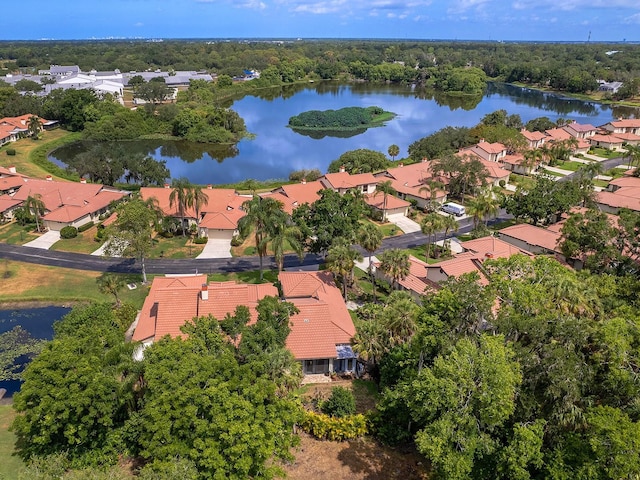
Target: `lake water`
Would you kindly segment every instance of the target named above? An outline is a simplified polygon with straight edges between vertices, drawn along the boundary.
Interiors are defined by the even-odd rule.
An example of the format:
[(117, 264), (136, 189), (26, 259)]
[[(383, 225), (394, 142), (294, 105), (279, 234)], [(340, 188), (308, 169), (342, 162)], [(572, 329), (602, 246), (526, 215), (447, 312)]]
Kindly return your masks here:
[[(53, 338), (53, 326), (54, 322), (60, 319), (70, 311), (70, 308), (49, 306), (50, 307), (32, 308), (27, 308), (0, 310), (0, 334), (12, 330), (15, 326), (20, 326), (30, 334), (34, 338), (49, 340)], [(19, 390), (21, 381), (16, 380), (11, 381), (0, 381), (0, 388), (7, 389), (6, 397), (9, 397)]]
[[(245, 120), (247, 128), (254, 136), (243, 140), (234, 147), (209, 146), (177, 141), (143, 141), (129, 142), (129, 148), (165, 160), (173, 178), (186, 177), (194, 183), (207, 184), (235, 183), (250, 178), (261, 180), (287, 178), (292, 170), (317, 168), (324, 173), (330, 162), (349, 150), (365, 148), (386, 153), (389, 146), (396, 143), (400, 148), (400, 157), (406, 156), (409, 144), (446, 126), (475, 126), (484, 115), (500, 109), (520, 116), (524, 123), (536, 117), (547, 116), (553, 121), (563, 118), (598, 126), (620, 116), (638, 115), (637, 110), (597, 104), (504, 84), (490, 84), (484, 96), (476, 98), (449, 97), (398, 85), (340, 84), (332, 82), (291, 86), (267, 90), (229, 103)], [(338, 109), (349, 106), (367, 107), (373, 104), (398, 115), (383, 127), (372, 128), (361, 134), (345, 138), (327, 136), (317, 139), (297, 133), (286, 127), (290, 117), (309, 110)], [(50, 159), (64, 165), (64, 159), (86, 149), (85, 145), (77, 144), (56, 150)]]

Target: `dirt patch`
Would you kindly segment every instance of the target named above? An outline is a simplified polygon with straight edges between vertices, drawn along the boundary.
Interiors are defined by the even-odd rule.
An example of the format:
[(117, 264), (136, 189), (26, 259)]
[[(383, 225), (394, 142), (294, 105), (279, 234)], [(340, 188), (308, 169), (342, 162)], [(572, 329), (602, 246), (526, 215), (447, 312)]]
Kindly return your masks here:
[(292, 464), (284, 467), (289, 480), (389, 480), (397, 479), (408, 480), (425, 480), (429, 478), (425, 460), (416, 451), (403, 451), (383, 446), (376, 441), (368, 437), (346, 442), (334, 442), (317, 440), (306, 434), (300, 433), (301, 444), (292, 452), (296, 458)]

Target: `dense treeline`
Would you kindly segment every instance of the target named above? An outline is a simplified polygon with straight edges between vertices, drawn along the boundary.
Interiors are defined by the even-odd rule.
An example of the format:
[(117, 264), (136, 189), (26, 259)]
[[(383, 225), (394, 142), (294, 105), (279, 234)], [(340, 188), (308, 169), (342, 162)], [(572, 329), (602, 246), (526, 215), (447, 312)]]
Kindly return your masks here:
[[(182, 328), (188, 339), (165, 337), (146, 349), (143, 360), (137, 361), (132, 358), (138, 345), (125, 341), (125, 330), (135, 316), (135, 308), (125, 305), (115, 309), (106, 303), (77, 307), (55, 326), (54, 338), (24, 371), (24, 385), (14, 399), (14, 407), (19, 413), (12, 427), (16, 434), (19, 456), (36, 464), (28, 479), (45, 470), (96, 467), (115, 465), (122, 456), (136, 457), (141, 460), (140, 478), (187, 478), (270, 479), (280, 472), (276, 459), (290, 459), (289, 449), (294, 445), (293, 425), (300, 417), (299, 407), (291, 396), (291, 386), (298, 384), (301, 377), (300, 366), (283, 345), (289, 332), (289, 316), (297, 311), (293, 305), (270, 296), (258, 302), (258, 322), (248, 326), (250, 311), (242, 305), (224, 319), (196, 318)], [(177, 464), (181, 466), (182, 474), (168, 477)], [(43, 477), (62, 478), (61, 474)]]
[[(439, 88), (448, 83), (437, 74), (443, 66), (455, 72), (453, 83), (466, 84), (458, 78), (470, 67), (479, 69), (489, 78), (510, 82), (521, 82), (574, 92), (590, 91), (597, 87), (596, 79), (629, 83), (640, 75), (640, 46), (627, 44), (587, 44), (443, 42), (346, 41), (245, 42), (166, 41), (161, 43), (123, 41), (85, 42), (0, 42), (0, 60), (6, 67), (0, 74), (20, 69), (32, 71), (45, 68), (50, 64), (77, 64), (83, 69), (137, 71), (150, 69), (199, 70), (203, 69), (230, 76), (242, 75), (244, 69), (253, 68), (277, 77), (285, 84), (309, 76), (326, 79), (344, 75), (369, 81), (411, 82), (430, 85), (439, 83)], [(635, 92), (623, 92), (627, 97), (637, 93), (637, 83)]]
[(432, 462), (435, 478), (450, 479), (609, 479), (636, 478), (640, 471), (640, 385), (637, 380), (640, 357), (640, 312), (637, 300), (638, 278), (578, 273), (547, 257), (531, 258), (520, 255), (484, 263), (484, 270), (491, 282), (483, 286), (476, 275), (467, 275), (445, 282), (441, 289), (426, 296), (422, 307), (389, 315), (382, 304), (370, 304), (360, 309), (354, 347), (380, 382), (383, 397), (373, 422), (377, 436), (390, 443), (411, 441)]

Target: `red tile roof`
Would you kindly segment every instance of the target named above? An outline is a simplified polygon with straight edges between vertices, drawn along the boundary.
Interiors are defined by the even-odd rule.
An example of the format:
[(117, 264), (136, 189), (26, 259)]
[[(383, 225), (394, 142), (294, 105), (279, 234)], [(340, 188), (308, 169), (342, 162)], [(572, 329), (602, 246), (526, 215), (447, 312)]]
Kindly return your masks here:
[(623, 187), (614, 192), (602, 191), (596, 193), (596, 203), (608, 206), (614, 208), (627, 208), (636, 211), (640, 211), (640, 188), (632, 187)]
[(347, 172), (339, 172), (337, 173), (328, 173), (322, 177), (327, 180), (333, 189), (348, 189), (371, 184), (375, 184), (379, 181), (370, 173), (364, 173), (351, 175)]
[(606, 135), (596, 134), (588, 138), (590, 142), (605, 142), (611, 144), (621, 144), (625, 141), (617, 135)]
[(557, 246), (560, 236), (558, 233), (540, 227), (527, 224), (517, 224), (500, 230), (500, 234), (516, 239), (520, 240), (530, 245), (541, 247), (550, 251), (559, 251)]
[(523, 128), (520, 132), (528, 141), (533, 142), (537, 142), (546, 138), (546, 136), (543, 132), (535, 131), (531, 132)]
[(513, 255), (520, 254), (531, 255), (530, 253), (522, 250), (492, 235), (463, 242), (460, 244), (465, 250), (476, 254), (478, 259), (501, 258), (508, 258)]
[(493, 154), (499, 154), (507, 150), (504, 144), (496, 142), (491, 143), (484, 141), (480, 141), (476, 146), (481, 149), (488, 153)]
[[(366, 204), (379, 210), (383, 210), (384, 206), (384, 196), (381, 192), (377, 195), (373, 194), (365, 195), (365, 202)], [(390, 210), (409, 207), (411, 204), (407, 201), (394, 196), (395, 195), (388, 195), (387, 198), (386, 209)]]
[(1, 195), (0, 198), (0, 213), (6, 212), (7, 211), (21, 204), (22, 202), (23, 201), (13, 199), (13, 198), (7, 195)]
[[(239, 208), (243, 202), (251, 198), (237, 195), (234, 189), (220, 189), (208, 188), (202, 190), (206, 195), (208, 199), (208, 203), (201, 208), (201, 213), (221, 213), (231, 209)], [(170, 216), (179, 217), (178, 207), (176, 203), (171, 207), (170, 196), (173, 188), (153, 187), (141, 187), (140, 194), (142, 199), (146, 200), (152, 197), (156, 199), (164, 214)], [(185, 212), (185, 217), (195, 219), (196, 214), (194, 208), (188, 208)]]
[(616, 121), (609, 122), (610, 124), (616, 128), (640, 128), (640, 118), (635, 118), (637, 119), (620, 119)]

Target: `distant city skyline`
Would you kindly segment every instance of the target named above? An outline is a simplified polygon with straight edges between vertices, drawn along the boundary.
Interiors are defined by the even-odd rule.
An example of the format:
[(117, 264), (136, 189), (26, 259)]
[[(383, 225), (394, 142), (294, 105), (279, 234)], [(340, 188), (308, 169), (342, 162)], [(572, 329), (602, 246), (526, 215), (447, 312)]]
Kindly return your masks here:
[(640, 42), (640, 2), (636, 0), (592, 0), (588, 2), (573, 0), (460, 0), (450, 1), (426, 0), (114, 0), (105, 3), (91, 0), (28, 0), (8, 14), (0, 33), (0, 40), (50, 40), (128, 38), (362, 38), (516, 41), (623, 41)]

